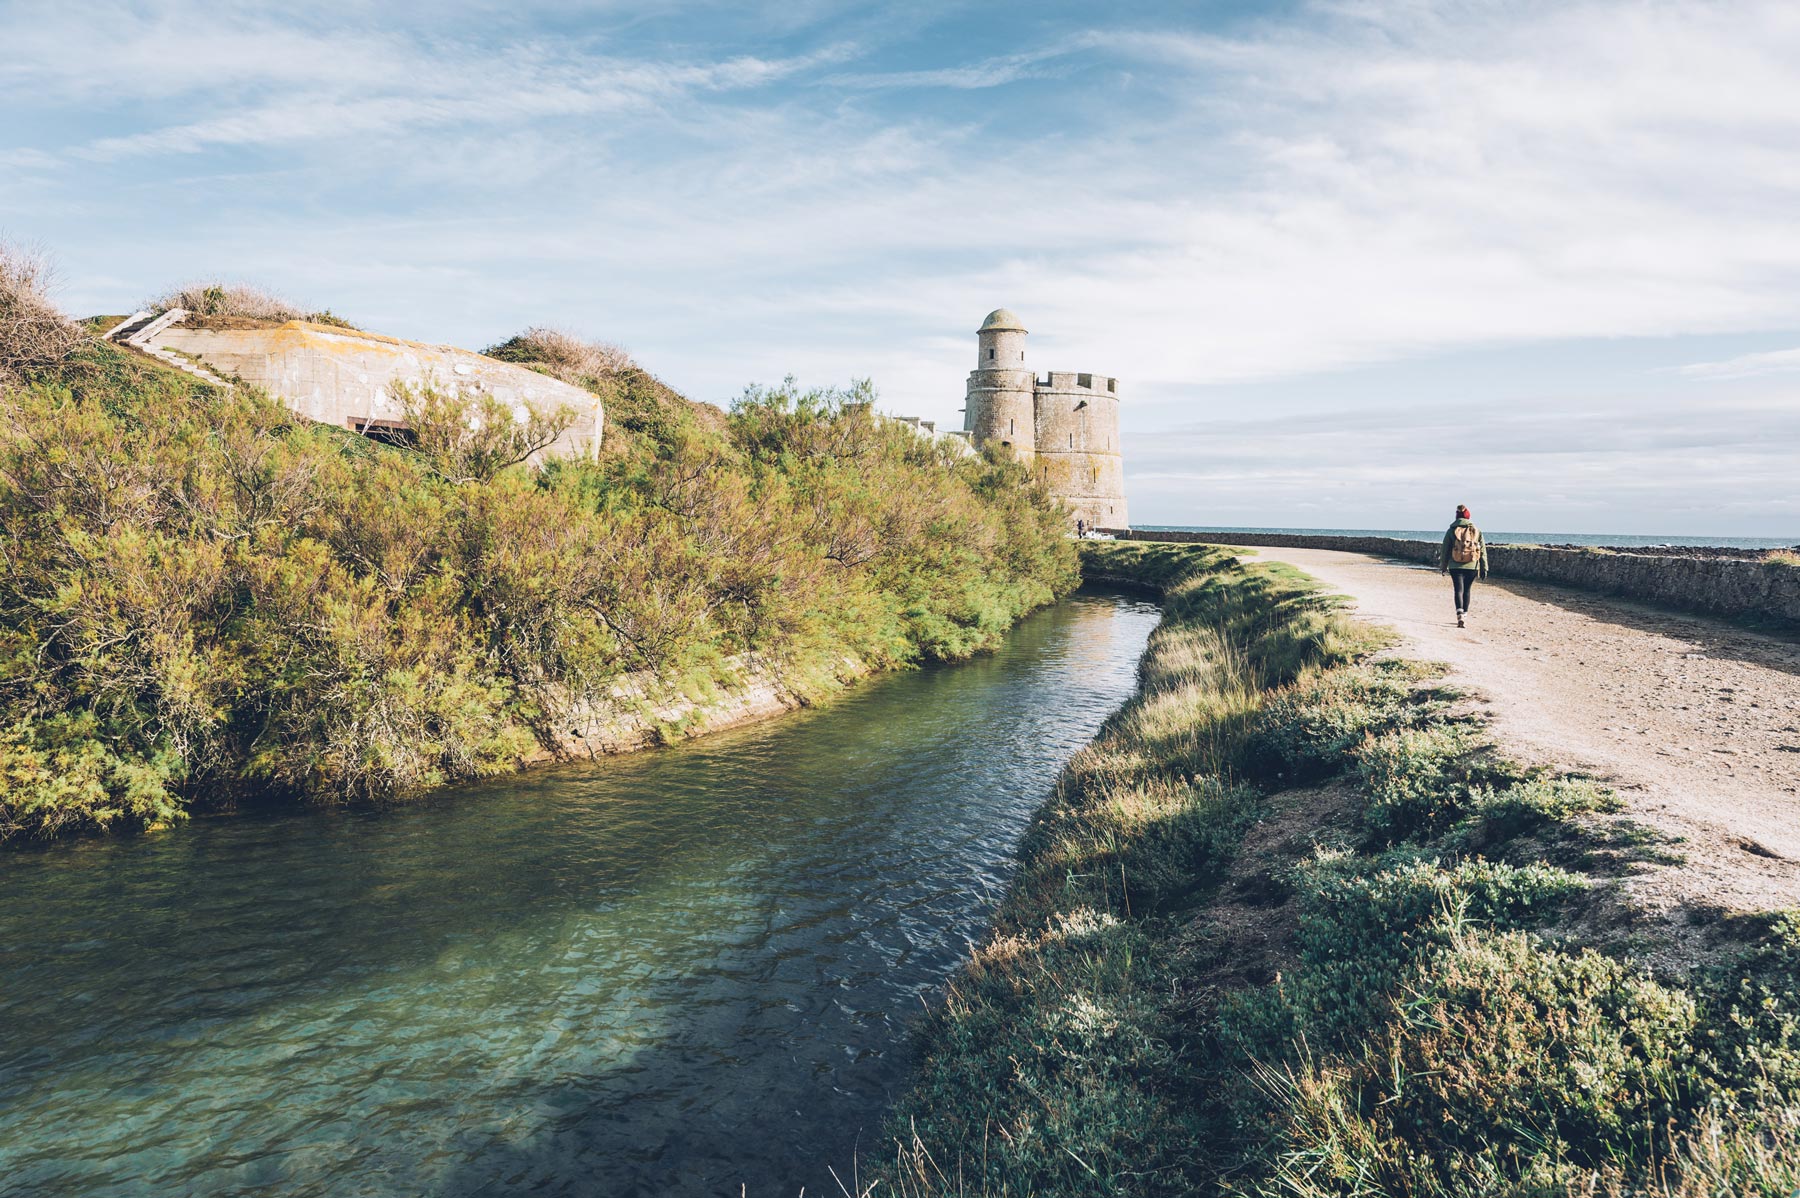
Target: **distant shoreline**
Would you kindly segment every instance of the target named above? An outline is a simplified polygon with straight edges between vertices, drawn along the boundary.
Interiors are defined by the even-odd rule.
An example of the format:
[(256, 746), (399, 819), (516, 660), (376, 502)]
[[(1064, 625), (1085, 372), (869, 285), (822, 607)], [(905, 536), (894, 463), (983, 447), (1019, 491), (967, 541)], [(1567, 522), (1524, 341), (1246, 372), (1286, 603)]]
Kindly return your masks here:
[[(1496, 544), (1582, 545), (1643, 548), (1663, 545), (1749, 549), (1774, 549), (1800, 546), (1800, 533), (1788, 538), (1666, 535), (1652, 536), (1555, 532), (1499, 532), (1484, 529), (1485, 538)], [(1230, 533), (1386, 537), (1407, 540), (1435, 540), (1443, 535), (1443, 529), (1420, 530), (1213, 526), (1178, 526), (1154, 524), (1135, 525), (1139, 531)]]

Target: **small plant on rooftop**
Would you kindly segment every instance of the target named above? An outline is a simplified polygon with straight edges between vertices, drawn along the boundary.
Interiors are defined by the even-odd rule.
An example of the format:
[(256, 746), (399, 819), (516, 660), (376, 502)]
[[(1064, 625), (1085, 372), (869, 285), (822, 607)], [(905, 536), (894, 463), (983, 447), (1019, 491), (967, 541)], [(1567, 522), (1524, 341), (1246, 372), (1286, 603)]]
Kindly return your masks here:
[(302, 319), (306, 315), (300, 308), (266, 290), (250, 284), (225, 282), (216, 279), (198, 281), (175, 287), (145, 304), (152, 311), (163, 312), (180, 309), (202, 316), (226, 316), (279, 321)]
[(483, 351), (489, 356), (504, 361), (531, 366), (572, 385), (587, 386), (637, 368), (637, 364), (626, 350), (612, 343), (585, 339), (564, 331), (542, 327), (532, 327)]

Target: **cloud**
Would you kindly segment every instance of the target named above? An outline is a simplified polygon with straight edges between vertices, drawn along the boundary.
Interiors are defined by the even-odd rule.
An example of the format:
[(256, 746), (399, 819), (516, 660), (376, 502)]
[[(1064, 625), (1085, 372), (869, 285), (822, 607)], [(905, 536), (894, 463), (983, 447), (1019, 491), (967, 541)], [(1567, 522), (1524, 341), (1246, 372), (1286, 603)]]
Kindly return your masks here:
[(411, 70), (398, 80), (380, 78), (340, 96), (302, 91), (225, 116), (96, 140), (74, 151), (79, 156), (103, 161), (128, 156), (197, 152), (213, 146), (266, 146), (305, 141), (344, 141), (375, 134), (394, 134), (434, 127), (521, 127), (538, 121), (643, 111), (691, 98), (694, 94), (761, 87), (800, 71), (844, 57), (846, 48), (833, 47), (784, 61), (742, 57), (706, 64), (649, 64), (601, 60), (577, 63), (549, 60), (536, 47), (503, 55), (479, 55), (479, 63), (434, 62), (428, 70)]
[(1720, 361), (1692, 363), (1679, 368), (1679, 373), (1691, 378), (1715, 381), (1726, 381), (1800, 370), (1800, 348), (1747, 354)]
[(1155, 438), (1127, 439), (1133, 519), (1146, 523), (1427, 528), (1459, 501), (1469, 502), (1499, 529), (1522, 532), (1614, 530), (1658, 534), (1792, 535), (1800, 522), (1800, 498), (1786, 482), (1791, 473), (1789, 448), (1800, 436), (1800, 406), (1789, 397), (1780, 403), (1712, 404), (1703, 409), (1672, 403), (1640, 403), (1628, 421), (1613, 413), (1540, 398), (1498, 408), (1451, 406), (1429, 411), (1377, 407), (1298, 420), (1224, 415), (1160, 431)]
[[(1009, 26), (1004, 43), (979, 36), (986, 9), (948, 4), (881, 11), (814, 0), (742, 17), (723, 5), (506, 10), (497, 5), (329, 6), (320, 12), (236, 5), (7, 6), (0, 101), (21, 116), (0, 139), (0, 161), (29, 167), (0, 182), (12, 228), (59, 243), (79, 305), (116, 307), (116, 279), (142, 278), (129, 299), (200, 270), (247, 274), (403, 334), (480, 343), (532, 322), (570, 324), (625, 342), (677, 384), (714, 399), (794, 370), (817, 382), (873, 373), (891, 406), (953, 420), (979, 314), (1003, 303), (1026, 317), (1035, 365), (1121, 375), (1134, 475), (1175, 477), (1159, 439), (1231, 385), (1307, 379), (1324, 395), (1348, 372), (1483, 347), (1512, 347), (1523, 361), (1545, 344), (1800, 328), (1800, 243), (1790, 221), (1800, 186), (1800, 13), (1758, 0), (1704, 6), (1619, 0), (1323, 3), (1209, 28), (1188, 7), (1146, 8), (1086, 29), (1058, 14)], [(1517, 451), (1519, 487), (1547, 491), (1570, 454), (1525, 454), (1552, 427), (1565, 446), (1640, 421), (1639, 399), (1626, 386), (1591, 401), (1600, 424), (1483, 425)], [(1694, 405), (1713, 403), (1703, 385), (1789, 368), (1779, 352), (1688, 366)], [(1366, 416), (1395, 440), (1414, 436), (1413, 410), (1396, 403)], [(1708, 423), (1667, 417), (1660, 435), (1708, 444)], [(1328, 450), (1327, 442), (1252, 428), (1216, 432)], [(157, 239), (112, 234), (144, 210), (157, 212)], [(1365, 478), (1356, 458), (1337, 458), (1312, 470)]]
[(976, 90), (1003, 86), (1025, 79), (1042, 77), (1052, 72), (1045, 65), (1094, 44), (1092, 38), (1082, 38), (1041, 49), (989, 58), (965, 65), (923, 70), (847, 73), (834, 74), (821, 80), (819, 85), (866, 90), (912, 88), (943, 88), (959, 90)]

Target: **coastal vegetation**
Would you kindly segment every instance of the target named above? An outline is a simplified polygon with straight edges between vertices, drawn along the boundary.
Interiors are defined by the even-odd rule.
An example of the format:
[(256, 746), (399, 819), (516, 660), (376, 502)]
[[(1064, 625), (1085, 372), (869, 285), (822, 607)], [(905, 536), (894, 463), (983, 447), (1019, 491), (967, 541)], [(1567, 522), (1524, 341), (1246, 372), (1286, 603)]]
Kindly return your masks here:
[(1083, 546), (1088, 574), (1158, 588), (1166, 614), (1144, 657), (1141, 692), (1071, 764), (1023, 845), (1019, 872), (989, 937), (918, 1033), (918, 1072), (890, 1127), (898, 1147), (881, 1180), (905, 1195), (1229, 1194), (1265, 1198), (1517, 1195), (1792, 1196), (1800, 1176), (1800, 912), (1729, 922), (1726, 947), (1685, 955), (1615, 910), (1605, 879), (1672, 850), (1619, 816), (1616, 796), (1592, 782), (1513, 764), (1432, 666), (1376, 655), (1382, 635), (1345, 617), (1300, 574), (1213, 547), (1136, 544)]
[[(32, 278), (5, 276), (0, 293), (0, 341), (21, 333), (0, 385), (0, 837), (163, 825), (193, 809), (254, 799), (336, 801), (402, 798), (443, 782), (503, 772), (555, 751), (572, 710), (602, 702), (624, 674), (704, 689), (735, 659), (753, 658), (803, 699), (820, 698), (851, 672), (965, 657), (990, 647), (1020, 615), (1074, 586), (1077, 566), (1058, 511), (1020, 468), (995, 458), (961, 456), (873, 413), (873, 389), (751, 388), (727, 414), (682, 399), (618, 353), (577, 354), (534, 331), (502, 346), (508, 359), (577, 379), (606, 400), (608, 443), (597, 459), (521, 464), (567, 414), (523, 417), (476, 397), (424, 391), (406, 397), (416, 445), (385, 445), (301, 418), (253, 388), (219, 389), (104, 341), (54, 315)], [(199, 295), (227, 314), (244, 297), (215, 284)], [(49, 310), (58, 336), (38, 327)]]
[(174, 288), (147, 302), (147, 310), (160, 313), (179, 308), (201, 318), (231, 318), (276, 323), (298, 320), (353, 329), (350, 322), (328, 311), (308, 312), (261, 288), (217, 279), (194, 281)]

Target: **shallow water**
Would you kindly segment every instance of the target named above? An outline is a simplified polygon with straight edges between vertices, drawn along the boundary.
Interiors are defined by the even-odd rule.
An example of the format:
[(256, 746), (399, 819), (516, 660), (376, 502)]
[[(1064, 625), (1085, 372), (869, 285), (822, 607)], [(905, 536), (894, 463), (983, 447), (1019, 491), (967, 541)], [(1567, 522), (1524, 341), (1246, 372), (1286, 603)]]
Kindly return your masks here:
[(906, 1076), (905, 1029), (965, 956), (1006, 884), (1015, 844), (1065, 761), (1127, 697), (1157, 608), (1134, 599), (1086, 593), (1024, 622), (991, 658), (876, 679), (829, 708), (668, 750), (461, 787), (404, 809), (201, 820), (162, 836), (0, 856), (0, 1194), (566, 1195), (839, 1193), (829, 1172), (882, 1153), (881, 1113)]

